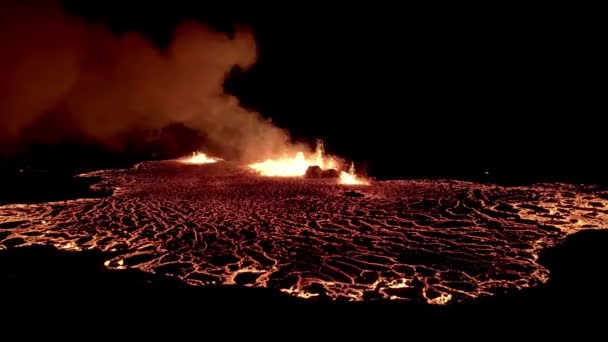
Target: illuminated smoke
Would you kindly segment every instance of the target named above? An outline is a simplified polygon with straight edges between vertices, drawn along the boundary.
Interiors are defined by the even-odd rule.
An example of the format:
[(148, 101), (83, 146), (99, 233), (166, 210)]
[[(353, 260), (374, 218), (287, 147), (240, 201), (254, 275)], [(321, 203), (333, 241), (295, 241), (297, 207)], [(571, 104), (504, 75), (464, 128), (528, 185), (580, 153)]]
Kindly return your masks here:
[[(285, 131), (276, 127), (256, 113), (242, 108), (236, 98), (223, 92), (223, 84), (228, 74), (236, 67), (245, 70), (255, 63), (257, 56), (255, 40), (251, 32), (245, 27), (237, 27), (232, 36), (214, 31), (199, 23), (183, 22), (178, 25), (167, 48), (160, 50), (149, 40), (136, 32), (114, 33), (102, 24), (87, 23), (82, 19), (66, 14), (59, 5), (16, 5), (0, 4), (0, 76), (0, 151), (14, 150), (20, 144), (35, 142), (50, 143), (72, 139), (84, 139), (117, 149), (124, 147), (124, 136), (132, 132), (156, 132), (167, 125), (179, 122), (202, 133), (208, 141), (230, 157), (246, 159), (283, 152), (289, 137)], [(142, 142), (156, 137), (152, 134), (142, 134)]]

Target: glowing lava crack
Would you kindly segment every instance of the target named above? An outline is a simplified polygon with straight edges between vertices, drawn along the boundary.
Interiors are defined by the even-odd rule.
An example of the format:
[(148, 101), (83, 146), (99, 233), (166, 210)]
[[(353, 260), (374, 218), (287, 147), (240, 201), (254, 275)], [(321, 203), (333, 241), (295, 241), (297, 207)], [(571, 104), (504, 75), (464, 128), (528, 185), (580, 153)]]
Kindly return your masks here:
[(174, 275), (193, 285), (224, 284), (273, 288), (303, 298), (327, 297), (338, 300), (360, 300), (388, 299), (425, 301), (432, 304), (444, 304), (536, 285), (547, 281), (549, 274), (537, 261), (539, 251), (560, 242), (568, 234), (584, 229), (605, 228), (608, 221), (608, 201), (606, 195), (587, 188), (564, 185), (543, 185), (509, 188), (455, 181), (404, 181), (374, 182), (354, 190), (332, 182), (309, 182), (300, 178), (263, 177), (228, 162), (206, 164), (195, 167), (173, 162), (147, 162), (128, 170), (100, 171), (91, 174), (105, 179), (94, 187), (119, 189), (111, 197), (26, 205), (19, 204), (0, 206), (0, 249), (33, 244), (49, 244), (72, 250), (98, 249), (112, 252), (113, 257), (105, 262), (107, 267), (119, 269), (132, 267), (151, 272)]

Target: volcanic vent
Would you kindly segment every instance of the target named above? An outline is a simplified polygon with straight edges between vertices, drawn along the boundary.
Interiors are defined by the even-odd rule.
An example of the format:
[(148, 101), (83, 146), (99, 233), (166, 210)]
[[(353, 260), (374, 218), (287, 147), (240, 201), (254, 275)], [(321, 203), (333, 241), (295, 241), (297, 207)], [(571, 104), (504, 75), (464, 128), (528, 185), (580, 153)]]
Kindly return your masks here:
[[(276, 159), (270, 159), (249, 165), (250, 168), (259, 172), (262, 176), (279, 177), (300, 177), (304, 176), (310, 178), (329, 178), (338, 177), (340, 184), (359, 185), (368, 185), (369, 181), (357, 176), (354, 167), (354, 163), (351, 163), (349, 170), (338, 173), (336, 169), (340, 168), (343, 163), (337, 158), (325, 155), (325, 150), (323, 141), (318, 138), (316, 148), (314, 154), (306, 154), (301, 151), (296, 152), (295, 155), (285, 155)], [(326, 175), (332, 175), (327, 177)]]

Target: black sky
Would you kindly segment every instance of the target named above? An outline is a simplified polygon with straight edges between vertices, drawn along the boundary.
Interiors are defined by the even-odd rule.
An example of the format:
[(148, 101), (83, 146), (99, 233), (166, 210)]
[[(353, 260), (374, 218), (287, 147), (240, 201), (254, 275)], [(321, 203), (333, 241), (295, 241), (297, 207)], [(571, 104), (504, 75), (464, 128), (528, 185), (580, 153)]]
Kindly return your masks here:
[(243, 23), (253, 27), (259, 47), (259, 62), (246, 74), (238, 74), (226, 83), (227, 90), (238, 95), (244, 105), (256, 109), (300, 139), (325, 138), (330, 151), (366, 163), (371, 172), (391, 176), (481, 174), (490, 171), (516, 177), (531, 176), (605, 179), (606, 169), (603, 165), (603, 115), (598, 84), (602, 78), (597, 67), (601, 51), (594, 22), (573, 9), (548, 7), (460, 6), (415, 6), (399, 4), (371, 7), (367, 5), (324, 5), (301, 7), (289, 5), (258, 7), (226, 3), (220, 7), (187, 2), (161, 1), (156, 5), (97, 1), (67, 1), (66, 6), (71, 12), (111, 26), (115, 31), (136, 30), (151, 38), (162, 48), (170, 40), (172, 27), (186, 18), (203, 21), (222, 31), (230, 32), (235, 23)]

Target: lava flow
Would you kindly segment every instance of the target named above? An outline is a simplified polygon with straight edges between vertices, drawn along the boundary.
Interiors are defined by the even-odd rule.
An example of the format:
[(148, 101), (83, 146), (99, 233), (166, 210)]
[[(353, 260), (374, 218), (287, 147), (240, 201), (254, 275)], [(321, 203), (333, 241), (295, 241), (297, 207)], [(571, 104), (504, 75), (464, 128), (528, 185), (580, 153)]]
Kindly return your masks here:
[(540, 250), (556, 245), (568, 235), (581, 230), (606, 228), (608, 221), (608, 193), (591, 187), (557, 184), (543, 184), (527, 187), (505, 187), (456, 181), (376, 181), (355, 191), (330, 182), (308, 182), (302, 178), (264, 177), (243, 171), (240, 165), (225, 163), (192, 167), (171, 161), (143, 162), (128, 170), (105, 170), (82, 175), (102, 179), (93, 187), (102, 190), (115, 189), (113, 196), (34, 204), (12, 204), (0, 206), (0, 250), (35, 244), (43, 244), (76, 251), (95, 249), (107, 253), (106, 267), (119, 270), (130, 268), (176, 277), (191, 285), (234, 285), (269, 288), (302, 298), (359, 301), (386, 299), (443, 304), (468, 301), (474, 298), (540, 285), (549, 279), (549, 271), (538, 262)]
[(182, 163), (191, 164), (203, 164), (214, 163), (219, 161), (222, 159), (207, 156), (205, 153), (199, 152), (193, 152), (191, 156), (186, 157), (179, 159)]
[[(301, 177), (306, 175), (307, 170), (311, 167), (317, 166), (322, 170), (334, 170), (338, 168), (339, 164), (333, 157), (326, 157), (323, 142), (318, 139), (315, 153), (306, 155), (304, 152), (298, 152), (293, 156), (286, 156), (276, 159), (269, 159), (265, 161), (249, 165), (250, 168), (255, 170), (263, 176), (280, 177)], [(359, 177), (355, 173), (354, 164), (351, 163), (349, 171), (341, 171), (338, 179), (340, 184), (351, 185), (368, 185), (369, 182)]]

